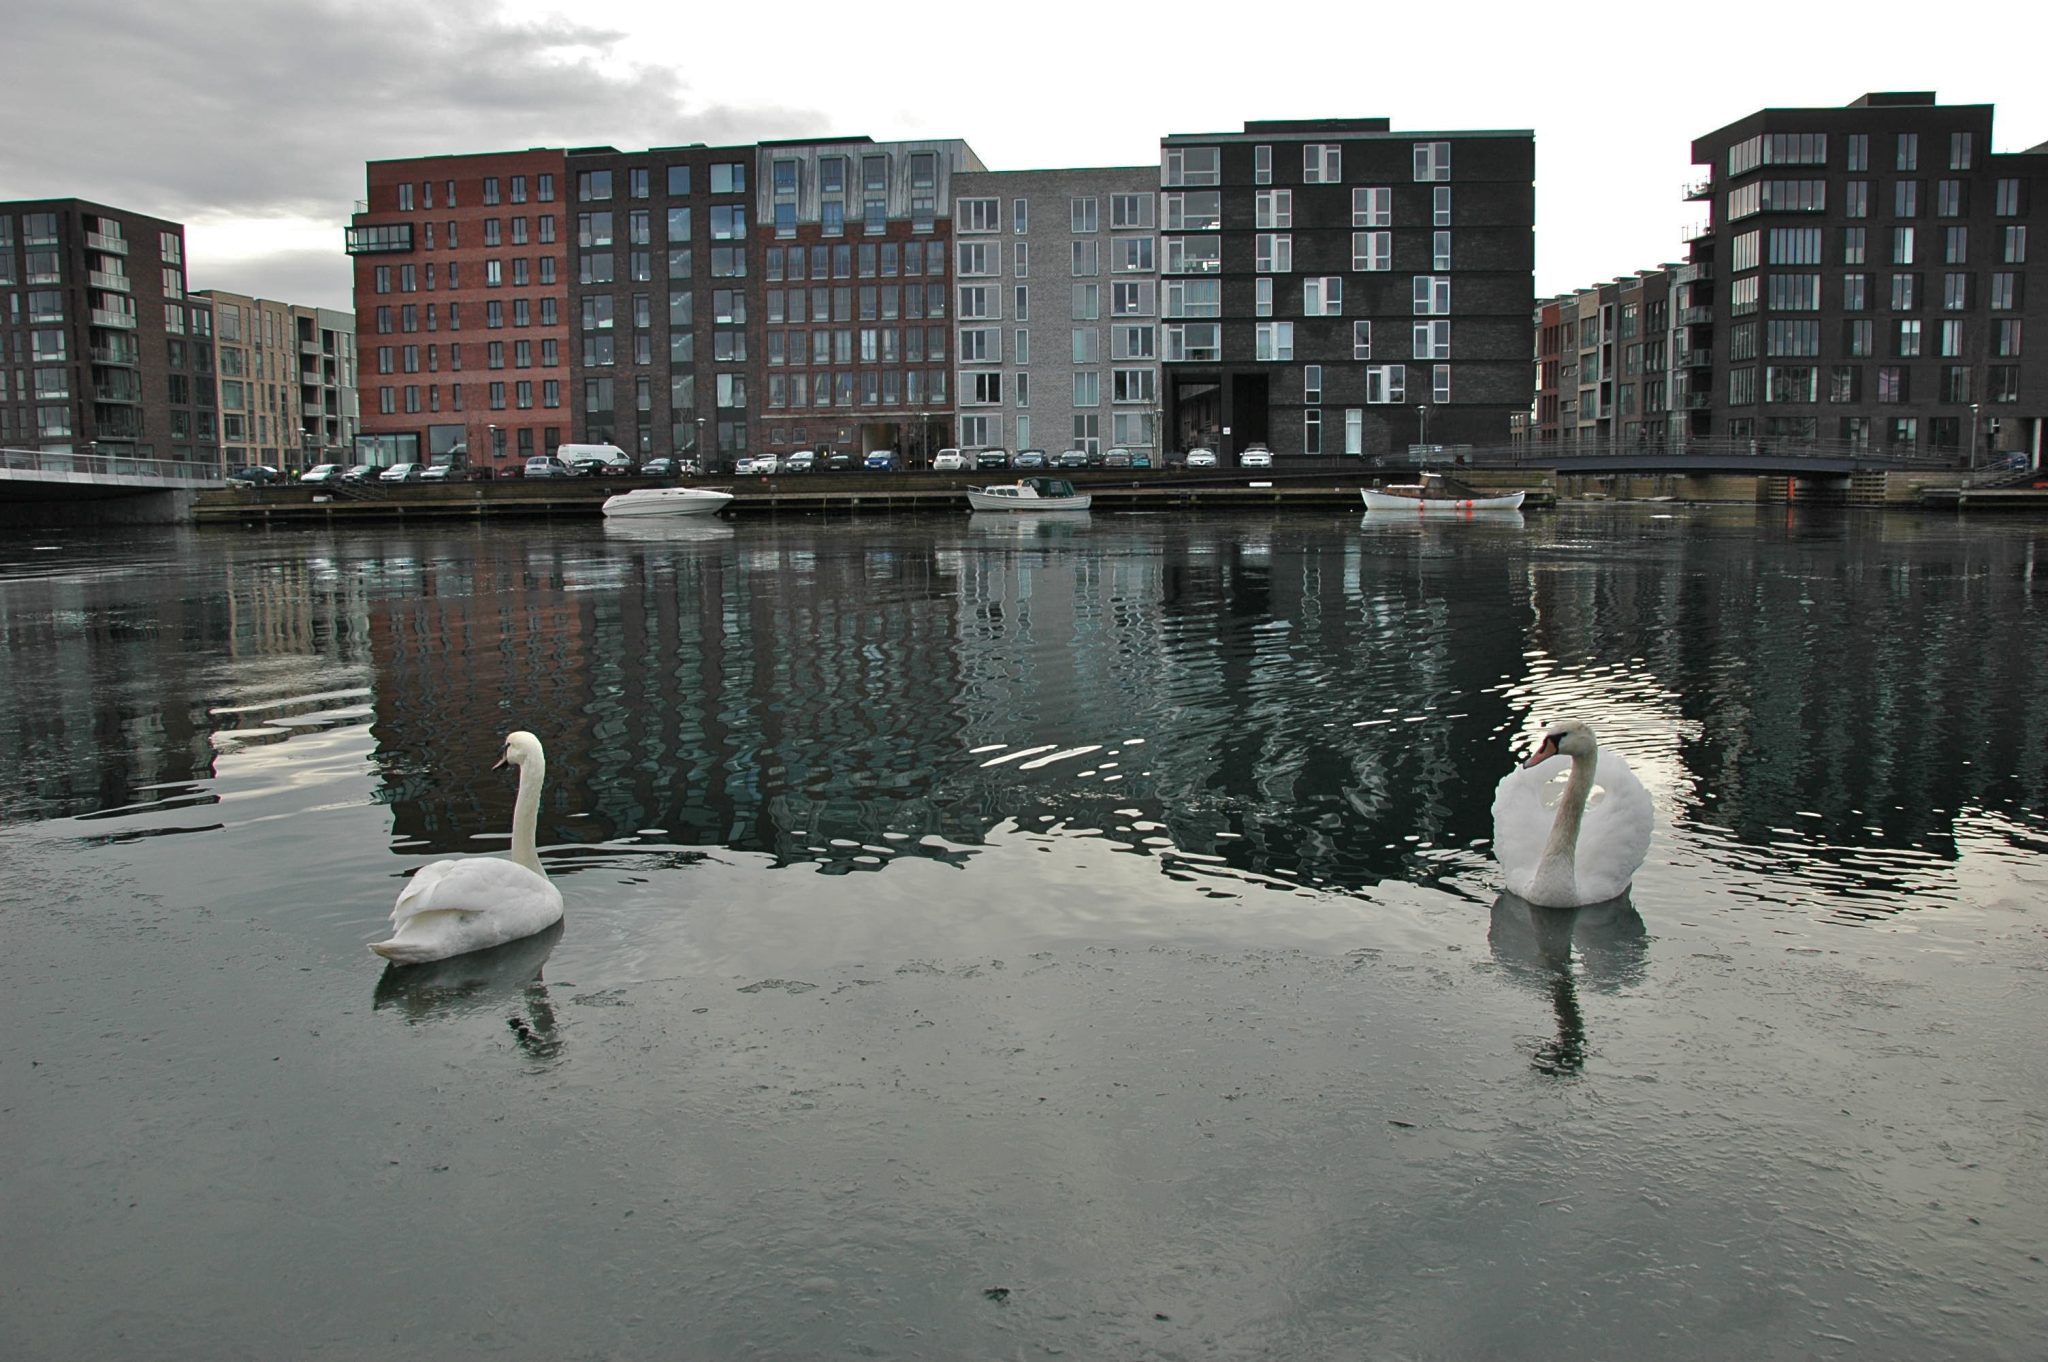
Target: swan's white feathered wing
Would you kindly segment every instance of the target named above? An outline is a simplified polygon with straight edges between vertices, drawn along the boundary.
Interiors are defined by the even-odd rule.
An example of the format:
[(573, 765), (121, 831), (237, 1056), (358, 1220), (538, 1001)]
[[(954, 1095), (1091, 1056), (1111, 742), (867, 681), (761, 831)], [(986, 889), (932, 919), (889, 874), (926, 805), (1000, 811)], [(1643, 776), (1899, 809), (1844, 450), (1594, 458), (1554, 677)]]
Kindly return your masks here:
[(489, 856), (437, 861), (419, 870), (398, 898), (391, 915), (395, 930), (389, 941), (372, 944), (372, 951), (402, 964), (433, 960), (498, 945), (545, 929), (563, 916), (562, 894), (548, 879), (510, 861)]
[[(1652, 831), (1653, 815), (1650, 795), (1619, 752), (1603, 747), (1598, 750), (1594, 789), (1588, 801), (1577, 842), (1575, 864), (1579, 903), (1588, 904), (1612, 899), (1623, 893), (1646, 858)], [(1532, 768), (1517, 768), (1499, 782), (1494, 803), (1494, 850), (1508, 888), (1519, 894), (1527, 892), (1548, 841), (1571, 767), (1571, 759), (1558, 755)]]

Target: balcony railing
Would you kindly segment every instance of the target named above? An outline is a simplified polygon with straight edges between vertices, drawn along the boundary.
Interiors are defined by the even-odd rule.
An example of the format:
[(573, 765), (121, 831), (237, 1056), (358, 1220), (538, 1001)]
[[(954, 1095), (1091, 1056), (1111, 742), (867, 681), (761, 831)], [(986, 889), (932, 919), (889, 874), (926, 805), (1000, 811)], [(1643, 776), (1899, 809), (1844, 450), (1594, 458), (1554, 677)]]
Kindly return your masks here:
[(91, 312), (91, 325), (103, 327), (133, 329), (137, 327), (137, 320), (134, 315), (123, 311), (110, 309), (94, 308)]
[(96, 364), (115, 365), (126, 367), (140, 367), (139, 353), (133, 350), (119, 347), (95, 346), (88, 351), (91, 361)]
[(1710, 368), (1713, 362), (1711, 350), (1704, 348), (1680, 349), (1676, 354), (1676, 368)]
[(1682, 404), (1686, 410), (1701, 410), (1708, 409), (1712, 403), (1711, 393), (1699, 392), (1692, 392), (1683, 395)]
[(1709, 281), (1713, 279), (1714, 273), (1711, 262), (1689, 262), (1679, 266), (1673, 276), (1673, 283), (1684, 284)]
[(124, 275), (101, 271), (90, 271), (88, 277), (90, 287), (114, 292), (127, 293), (132, 289), (131, 279)]
[(1711, 219), (1681, 228), (1681, 240), (1688, 242), (1710, 239), (1716, 234), (1716, 225)]
[(1702, 325), (1711, 324), (1713, 320), (1712, 308), (1705, 306), (1693, 306), (1680, 311), (1678, 321), (1683, 325)]
[(1682, 196), (1688, 200), (1699, 200), (1711, 198), (1714, 188), (1713, 177), (1709, 175), (1690, 182), (1683, 186)]
[(129, 246), (125, 239), (96, 232), (89, 232), (84, 235), (87, 249), (104, 253), (124, 256), (128, 254)]

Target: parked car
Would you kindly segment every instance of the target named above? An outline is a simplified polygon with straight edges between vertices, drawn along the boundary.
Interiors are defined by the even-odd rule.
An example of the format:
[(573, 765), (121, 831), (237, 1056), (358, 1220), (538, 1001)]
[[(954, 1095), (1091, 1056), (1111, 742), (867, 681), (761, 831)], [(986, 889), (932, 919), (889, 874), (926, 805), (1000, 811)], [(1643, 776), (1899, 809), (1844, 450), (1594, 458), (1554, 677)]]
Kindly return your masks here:
[(567, 478), (574, 475), (562, 459), (551, 456), (534, 456), (528, 458), (524, 466), (523, 476), (528, 479), (539, 478)]
[(1148, 451), (1132, 451), (1130, 455), (1132, 468), (1150, 470), (1153, 466), (1152, 458)]
[(227, 481), (232, 485), (257, 486), (266, 485), (280, 480), (282, 476), (279, 470), (273, 467), (261, 465), (252, 465), (235, 470), (228, 475)]
[(1216, 453), (1211, 449), (1198, 447), (1187, 451), (1184, 462), (1187, 469), (1213, 468), (1217, 466)]
[(374, 464), (363, 463), (347, 468), (340, 476), (340, 481), (358, 483), (376, 481), (380, 476), (382, 469)]
[(733, 466), (734, 475), (752, 475), (764, 471), (761, 467), (761, 460), (755, 456), (742, 456), (735, 460)]
[(460, 479), (463, 475), (463, 470), (452, 462), (437, 463), (423, 469), (420, 475), (421, 480), (434, 481), (447, 481)]
[(339, 481), (343, 475), (343, 465), (327, 462), (308, 469), (297, 479), (302, 483), (321, 484)]
[(1239, 467), (1250, 469), (1271, 469), (1274, 465), (1273, 455), (1264, 444), (1255, 444), (1248, 447), (1239, 454)]
[(807, 473), (815, 470), (817, 462), (816, 451), (806, 449), (792, 452), (782, 462), (782, 471), (789, 473)]
[(639, 471), (643, 476), (658, 477), (673, 477), (679, 474), (680, 466), (674, 458), (660, 457), (648, 461), (642, 464)]
[(877, 471), (892, 472), (897, 470), (898, 464), (894, 451), (885, 449), (870, 451), (863, 460), (864, 471)]
[(1022, 449), (1017, 452), (1012, 462), (1012, 466), (1019, 470), (1035, 469), (1044, 470), (1050, 466), (1048, 455), (1043, 449)]
[(849, 451), (835, 450), (827, 453), (824, 457), (824, 468), (829, 471), (851, 471), (855, 466), (855, 460)]
[(1103, 457), (1102, 466), (1106, 468), (1127, 469), (1133, 467), (1133, 456), (1130, 450), (1120, 447), (1116, 447), (1107, 451)]
[(1089, 456), (1087, 451), (1079, 449), (1071, 449), (1062, 453), (1057, 460), (1058, 467), (1064, 470), (1077, 469), (1086, 469), (1089, 465)]
[(974, 457), (976, 468), (984, 470), (1008, 468), (1011, 464), (1011, 456), (1005, 448), (988, 448), (978, 451)]
[(410, 482), (420, 480), (423, 470), (421, 464), (410, 462), (393, 465), (383, 470), (380, 475), (380, 482)]
[(633, 464), (631, 458), (618, 446), (606, 444), (571, 444), (559, 446), (555, 456), (576, 476), (595, 476), (601, 474), (618, 474), (632, 472)]
[(933, 458), (931, 467), (934, 472), (955, 472), (967, 470), (970, 466), (968, 456), (957, 448), (946, 448), (940, 450)]

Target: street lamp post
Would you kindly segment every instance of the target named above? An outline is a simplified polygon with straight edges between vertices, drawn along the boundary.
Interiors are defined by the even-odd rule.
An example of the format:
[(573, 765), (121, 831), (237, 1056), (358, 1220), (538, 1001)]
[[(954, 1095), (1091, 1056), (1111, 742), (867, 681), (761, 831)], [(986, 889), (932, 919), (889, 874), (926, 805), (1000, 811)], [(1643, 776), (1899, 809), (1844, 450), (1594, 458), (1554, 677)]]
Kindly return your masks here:
[(1417, 404), (1419, 422), (1418, 461), (1426, 464), (1429, 456), (1428, 425), (1430, 411), (1428, 404)]
[(1972, 470), (1976, 468), (1978, 449), (1978, 422), (1980, 407), (1980, 403), (1972, 402), (1970, 406), (1971, 417), (1970, 438), (1970, 447), (1967, 466)]

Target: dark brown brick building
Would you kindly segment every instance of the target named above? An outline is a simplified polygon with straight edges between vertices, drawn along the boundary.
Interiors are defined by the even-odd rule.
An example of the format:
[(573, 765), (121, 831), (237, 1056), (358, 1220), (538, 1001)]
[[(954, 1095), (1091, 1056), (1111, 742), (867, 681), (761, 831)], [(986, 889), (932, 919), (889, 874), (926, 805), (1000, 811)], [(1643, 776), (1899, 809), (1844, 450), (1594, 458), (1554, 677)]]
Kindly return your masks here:
[(0, 202), (0, 376), (0, 445), (64, 452), (90, 452), (193, 461), (218, 470), (220, 457), (213, 385), (210, 308), (187, 300), (184, 229), (181, 224), (78, 199)]

